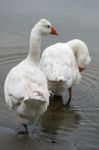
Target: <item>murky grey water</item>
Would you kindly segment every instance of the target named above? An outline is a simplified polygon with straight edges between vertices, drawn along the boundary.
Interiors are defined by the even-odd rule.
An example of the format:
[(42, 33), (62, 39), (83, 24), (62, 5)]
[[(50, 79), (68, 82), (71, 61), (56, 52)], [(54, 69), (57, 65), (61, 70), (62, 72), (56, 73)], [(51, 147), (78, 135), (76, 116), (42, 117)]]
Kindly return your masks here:
[[(0, 150), (4, 150), (8, 149), (13, 150), (26, 150), (24, 149), (33, 150), (73, 150), (99, 150), (99, 18), (99, 0), (69, 0), (71, 1), (65, 0), (49, 0), (51, 1), (45, 0), (0, 0)], [(55, 25), (60, 34), (58, 37), (54, 37), (50, 36), (43, 39), (42, 49), (53, 43), (60, 41), (66, 41), (70, 40), (74, 38), (78, 38), (86, 42), (89, 48), (90, 53), (92, 57), (92, 61), (89, 67), (82, 75), (82, 82), (77, 86), (73, 90), (73, 99), (71, 105), (71, 107), (67, 109), (63, 109), (62, 102), (61, 98), (56, 99), (50, 103), (50, 105), (46, 113), (40, 119), (38, 124), (34, 125), (29, 128), (31, 133), (28, 137), (17, 136), (16, 132), (18, 125), (15, 121), (15, 114), (6, 107), (3, 92), (3, 86), (5, 78), (8, 72), (13, 66), (21, 61), (27, 55), (29, 44), (29, 35), (33, 25), (41, 18), (48, 18)], [(67, 98), (67, 92), (66, 95)]]

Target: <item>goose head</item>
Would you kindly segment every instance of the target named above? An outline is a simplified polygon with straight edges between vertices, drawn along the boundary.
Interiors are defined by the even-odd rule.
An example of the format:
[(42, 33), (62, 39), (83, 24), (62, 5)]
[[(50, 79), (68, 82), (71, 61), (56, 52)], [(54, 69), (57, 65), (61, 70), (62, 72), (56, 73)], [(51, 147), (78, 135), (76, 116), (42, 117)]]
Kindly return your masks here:
[(86, 69), (89, 64), (91, 60), (91, 57), (90, 57), (87, 45), (82, 41), (78, 39), (73, 39), (75, 40), (72, 40), (68, 42), (67, 43), (68, 46), (73, 50), (77, 63), (79, 71), (81, 72)]
[(56, 30), (50, 22), (46, 19), (41, 19), (40, 21), (36, 23), (36, 24), (32, 29), (30, 36), (30, 47), (28, 57), (29, 61), (31, 58), (31, 60), (37, 62), (35, 63), (39, 62), (41, 54), (41, 39), (43, 35), (47, 35), (51, 34), (58, 35), (57, 31)]
[(91, 58), (87, 52), (84, 52), (83, 56), (82, 53), (80, 56), (80, 53), (77, 61), (77, 62), (80, 73), (81, 72), (85, 70), (89, 64), (91, 60)]
[(42, 19), (35, 25), (34, 29), (36, 29), (41, 33), (39, 34), (44, 35), (51, 34), (58, 35), (58, 33), (53, 25), (46, 19)]

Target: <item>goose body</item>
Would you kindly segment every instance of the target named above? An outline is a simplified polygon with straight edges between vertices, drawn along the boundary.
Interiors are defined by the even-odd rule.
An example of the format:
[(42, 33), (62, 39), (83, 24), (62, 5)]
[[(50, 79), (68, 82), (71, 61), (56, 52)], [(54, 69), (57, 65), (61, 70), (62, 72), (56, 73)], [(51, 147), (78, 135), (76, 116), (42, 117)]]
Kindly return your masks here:
[[(79, 68), (83, 68), (84, 70), (84, 67), (88, 66), (88, 65), (90, 61), (90, 57), (87, 49), (83, 51), (83, 48), (86, 48), (85, 44), (82, 41), (78, 40), (72, 40), (72, 41), (65, 43), (57, 43), (49, 47), (44, 50), (41, 58), (40, 65), (42, 70), (45, 74), (48, 80), (49, 86), (49, 90), (50, 90), (56, 95), (62, 95), (62, 94), (68, 87), (69, 93), (69, 99), (67, 103), (68, 104), (70, 103), (72, 95), (72, 91), (71, 90), (73, 85), (80, 83), (81, 77), (80, 73)], [(63, 103), (66, 104), (66, 99), (64, 100), (63, 98)], [(80, 52), (79, 53), (79, 48), (82, 51)], [(85, 46), (82, 46), (83, 45)]]
[(4, 92), (6, 104), (10, 107), (9, 108), (16, 112), (21, 123), (22, 124), (24, 125), (25, 129), (25, 134), (28, 130), (26, 125), (29, 124), (33, 123), (36, 119), (37, 120), (40, 115), (45, 112), (49, 104), (49, 94), (47, 82), (46, 78), (43, 72), (40, 70), (39, 65), (40, 56), (41, 42), (41, 36), (44, 34), (57, 34), (55, 30), (52, 26), (50, 22), (45, 19), (41, 19), (34, 27), (31, 32), (30, 39), (30, 48), (28, 56), (21, 62), (17, 65), (11, 69), (6, 78), (4, 85)]
[(36, 64), (32, 64), (26, 59), (20, 63), (10, 71), (6, 79), (5, 84), (5, 96), (6, 102), (9, 107), (15, 111), (20, 118), (22, 124), (30, 124), (32, 123), (46, 110), (49, 103), (49, 93), (47, 87), (47, 83), (46, 79), (44, 75), (37, 66), (34, 65)]

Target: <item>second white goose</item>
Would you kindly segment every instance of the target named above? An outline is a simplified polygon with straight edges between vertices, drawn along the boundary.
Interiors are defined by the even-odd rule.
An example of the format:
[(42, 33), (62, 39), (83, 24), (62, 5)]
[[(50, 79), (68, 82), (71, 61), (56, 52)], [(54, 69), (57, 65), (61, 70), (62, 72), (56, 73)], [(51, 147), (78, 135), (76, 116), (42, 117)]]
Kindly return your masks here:
[(63, 103), (67, 105), (69, 105), (72, 97), (72, 86), (75, 84), (80, 83), (78, 82), (82, 79), (81, 78), (80, 72), (84, 70), (88, 65), (89, 64), (91, 59), (89, 55), (88, 49), (86, 45), (83, 41), (77, 39), (64, 43), (57, 43), (45, 49), (43, 52), (40, 63), (40, 66), (42, 70), (45, 74), (48, 80), (49, 86), (49, 90), (56, 95), (62, 95), (62, 94), (68, 87), (69, 94), (69, 98), (66, 104), (66, 99), (63, 99)]

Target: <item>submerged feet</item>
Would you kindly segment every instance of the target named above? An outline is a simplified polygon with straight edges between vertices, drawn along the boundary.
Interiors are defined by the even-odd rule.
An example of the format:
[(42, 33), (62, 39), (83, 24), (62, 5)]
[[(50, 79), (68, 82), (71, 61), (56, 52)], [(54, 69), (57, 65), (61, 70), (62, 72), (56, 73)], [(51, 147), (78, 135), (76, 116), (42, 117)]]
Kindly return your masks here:
[(64, 105), (67, 107), (71, 106), (70, 105), (70, 104), (72, 97), (72, 88), (71, 87), (68, 89), (69, 93), (69, 98), (66, 104)]
[(23, 124), (23, 125), (25, 129), (24, 131), (18, 131), (17, 133), (20, 135), (27, 135), (29, 132), (26, 124)]
[(70, 97), (68, 101), (65, 105), (65, 107), (69, 107), (70, 105), (71, 98)]
[[(70, 104), (72, 97), (72, 87), (70, 87), (69, 89), (68, 87), (69, 97), (69, 98), (67, 102), (64, 106), (67, 107), (71, 106), (70, 105)], [(61, 98), (63, 97), (60, 95), (55, 95), (55, 94), (50, 92), (50, 100)]]

